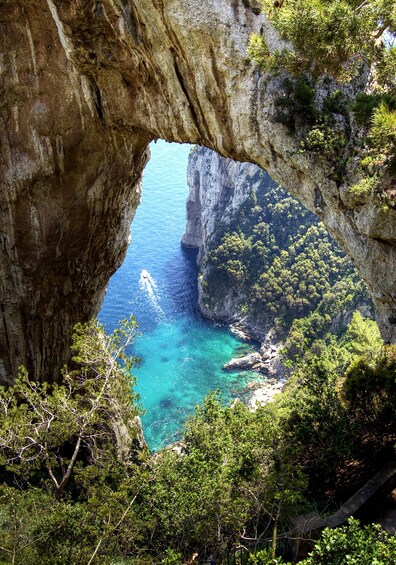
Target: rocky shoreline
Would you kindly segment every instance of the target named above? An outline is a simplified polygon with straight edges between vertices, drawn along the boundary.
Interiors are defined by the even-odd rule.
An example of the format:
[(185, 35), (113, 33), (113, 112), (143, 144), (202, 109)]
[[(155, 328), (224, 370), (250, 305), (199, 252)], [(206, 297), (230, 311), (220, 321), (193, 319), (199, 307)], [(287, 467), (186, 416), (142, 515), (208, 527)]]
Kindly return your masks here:
[(208, 243), (218, 228), (219, 221), (230, 224), (237, 215), (246, 201), (264, 185), (268, 191), (276, 185), (269, 176), (261, 171), (257, 166), (250, 163), (241, 164), (230, 159), (225, 159), (205, 148), (200, 147), (193, 150), (189, 158), (187, 177), (189, 188), (186, 229), (182, 239), (182, 246), (198, 249), (197, 262), (201, 269), (201, 273), (198, 279), (198, 307), (202, 316), (210, 320), (228, 324), (233, 334), (242, 342), (254, 344), (255, 351), (248, 352), (244, 351), (223, 366), (223, 370), (236, 372), (251, 371), (258, 374), (256, 378), (241, 395), (252, 395), (253, 407), (257, 401), (261, 403), (269, 400), (282, 388), (287, 371), (282, 362), (281, 350), (284, 345), (275, 339), (273, 328), (273, 320), (268, 317), (258, 320), (241, 312), (239, 307), (244, 301), (236, 289), (232, 289), (218, 301), (213, 296), (210, 301), (203, 290), (206, 277), (205, 265)]
[(283, 347), (283, 343), (273, 340), (272, 330), (268, 332), (263, 339), (258, 339), (256, 328), (251, 328), (248, 324), (240, 322), (234, 322), (230, 324), (230, 329), (235, 336), (242, 341), (251, 343), (256, 342), (261, 344), (256, 352), (250, 353), (241, 357), (237, 357), (233, 359), (222, 368), (225, 370), (252, 370), (272, 378), (284, 378), (286, 375), (286, 368), (283, 363), (281, 351)]
[[(286, 382), (287, 371), (285, 366), (283, 365), (281, 352), (282, 344), (272, 342), (267, 334), (267, 339), (262, 342), (258, 350), (246, 354), (232, 359), (222, 367), (224, 371), (252, 371), (263, 377), (259, 380), (250, 381), (242, 392), (241, 396), (246, 397), (245, 402), (250, 410), (255, 411), (257, 407), (271, 401), (275, 395), (281, 392)], [(256, 341), (249, 331), (250, 328), (238, 322), (234, 322), (230, 326), (231, 331), (243, 342), (252, 342)]]
[(248, 408), (252, 411), (254, 411), (261, 405), (263, 405), (273, 400), (274, 396), (282, 391), (284, 386), (286, 382), (285, 378), (278, 379), (274, 378), (258, 383), (253, 389), (253, 391), (247, 403)]

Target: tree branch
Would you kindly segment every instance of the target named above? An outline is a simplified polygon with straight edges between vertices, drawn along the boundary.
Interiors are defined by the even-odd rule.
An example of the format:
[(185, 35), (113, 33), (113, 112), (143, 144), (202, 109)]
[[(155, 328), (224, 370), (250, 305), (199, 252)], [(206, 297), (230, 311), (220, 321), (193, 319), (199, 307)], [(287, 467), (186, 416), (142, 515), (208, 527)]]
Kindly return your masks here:
[(135, 501), (139, 493), (139, 491), (133, 498), (117, 523), (114, 527), (107, 532), (105, 532), (98, 542), (94, 551), (92, 555), (87, 564), (87, 565), (91, 565), (91, 564), (97, 553), (102, 543), (107, 536), (112, 532), (116, 531), (123, 521), (124, 520), (132, 505)]
[(77, 458), (81, 443), (81, 433), (78, 437), (74, 451), (72, 457), (65, 473), (60, 484), (59, 483), (58, 491), (56, 494), (56, 498), (59, 500), (62, 493), (66, 484), (70, 477), (73, 468)]

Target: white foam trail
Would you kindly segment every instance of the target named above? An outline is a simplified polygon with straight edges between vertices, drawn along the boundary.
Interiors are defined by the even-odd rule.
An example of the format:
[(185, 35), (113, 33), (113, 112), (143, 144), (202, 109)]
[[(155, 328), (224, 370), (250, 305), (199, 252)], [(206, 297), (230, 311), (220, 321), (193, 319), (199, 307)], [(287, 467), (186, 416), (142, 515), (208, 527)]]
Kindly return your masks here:
[(150, 284), (152, 288), (156, 290), (157, 288), (156, 282), (147, 270), (143, 269), (141, 272), (140, 278), (140, 282), (141, 286), (146, 286), (147, 282)]
[(159, 301), (156, 293), (157, 287), (156, 282), (147, 270), (143, 269), (140, 276), (139, 282), (141, 289), (146, 291), (148, 295), (153, 306), (159, 315), (163, 318), (165, 318), (165, 314), (159, 303)]

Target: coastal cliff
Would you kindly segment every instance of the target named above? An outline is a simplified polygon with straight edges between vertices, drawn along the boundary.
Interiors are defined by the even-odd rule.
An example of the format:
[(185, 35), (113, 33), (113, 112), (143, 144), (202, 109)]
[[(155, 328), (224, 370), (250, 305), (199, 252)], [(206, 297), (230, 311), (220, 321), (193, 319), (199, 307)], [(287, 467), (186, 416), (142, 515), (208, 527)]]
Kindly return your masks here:
[[(357, 181), (355, 149), (361, 145), (362, 133), (350, 112), (336, 121), (346, 141), (336, 160), (346, 164), (340, 177), (336, 166), (316, 150), (301, 150), (301, 138), (291, 134), (279, 113), (279, 98), (288, 98), (284, 75), (270, 77), (259, 70), (246, 53), (251, 32), (264, 33), (273, 49), (280, 45), (276, 34), (260, 14), (256, 0), (142, 0), (104, 1), (18, 0), (0, 3), (1, 36), (0, 41), (0, 140), (1, 279), (0, 292), (0, 382), (13, 382), (21, 363), (39, 379), (54, 380), (69, 357), (72, 325), (97, 315), (109, 278), (125, 257), (130, 223), (140, 197), (140, 178), (148, 156), (148, 143), (156, 138), (205, 145), (227, 157), (258, 164), (321, 218), (368, 284), (375, 304), (377, 320), (386, 341), (396, 341), (396, 220), (396, 212), (392, 206), (384, 207), (375, 192), (358, 197), (349, 190)], [(314, 103), (318, 108), (336, 88), (350, 100), (355, 93), (370, 88), (370, 74), (363, 71), (358, 80), (345, 86), (331, 82), (318, 90)]]
[[(241, 163), (221, 157), (209, 149), (196, 147), (190, 153), (188, 167), (189, 196), (187, 202), (187, 223), (182, 239), (183, 245), (199, 249), (197, 258), (200, 269), (198, 280), (198, 306), (204, 317), (225, 322), (248, 336), (262, 343), (261, 349), (262, 359), (246, 359), (249, 366), (256, 365), (266, 372), (282, 371), (277, 353), (283, 342), (288, 340), (296, 321), (304, 321), (310, 328), (311, 341), (324, 337), (326, 332), (339, 333), (350, 323), (354, 309), (359, 309), (365, 316), (370, 315), (370, 302), (365, 285), (359, 278), (352, 265), (325, 231), (319, 220), (274, 182), (268, 174), (255, 165), (248, 163)], [(321, 324), (310, 323), (316, 317), (322, 320)], [(295, 346), (289, 344), (291, 356), (295, 353)], [(245, 359), (237, 360), (245, 366)]]
[(252, 193), (257, 192), (259, 186), (265, 185), (270, 190), (277, 185), (269, 175), (252, 163), (242, 163), (222, 157), (218, 154), (206, 148), (194, 146), (190, 152), (187, 171), (187, 182), (189, 189), (189, 194), (186, 207), (186, 228), (181, 240), (184, 246), (198, 249), (198, 264), (201, 264), (206, 253), (208, 242), (215, 232), (220, 221), (229, 224)]
[(198, 283), (198, 307), (204, 317), (229, 323), (236, 322), (244, 326), (250, 337), (262, 341), (273, 325), (273, 318), (255, 320), (243, 313), (243, 306), (246, 301), (246, 297), (242, 289), (231, 283), (221, 288), (221, 293), (218, 284), (209, 290), (207, 279), (211, 268), (208, 258), (208, 252), (214, 237), (219, 233), (223, 233), (239, 218), (243, 205), (247, 203), (251, 196), (261, 189), (269, 193), (276, 185), (269, 175), (252, 163), (242, 163), (223, 157), (207, 148), (194, 147), (189, 156), (187, 175), (189, 191), (186, 207), (186, 228), (181, 240), (184, 246), (198, 249), (197, 261), (200, 268)]

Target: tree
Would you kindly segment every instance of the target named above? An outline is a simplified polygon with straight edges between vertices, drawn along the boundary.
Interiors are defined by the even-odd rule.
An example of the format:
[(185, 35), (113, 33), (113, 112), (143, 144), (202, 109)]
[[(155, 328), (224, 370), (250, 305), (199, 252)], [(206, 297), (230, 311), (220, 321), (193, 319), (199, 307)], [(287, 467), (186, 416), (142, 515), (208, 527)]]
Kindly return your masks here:
[(32, 380), (22, 368), (14, 387), (0, 389), (0, 471), (5, 482), (0, 488), (0, 549), (4, 562), (29, 564), (58, 565), (101, 562), (107, 564), (117, 556), (128, 556), (137, 552), (137, 539), (143, 547), (142, 534), (148, 526), (139, 519), (137, 498), (148, 478), (144, 465), (146, 451), (139, 438), (140, 430), (136, 417), (140, 414), (131, 374), (135, 359), (126, 356), (126, 349), (138, 330), (135, 319), (121, 323), (120, 329), (108, 336), (98, 322), (76, 326), (73, 338), (73, 369), (64, 369), (63, 382), (51, 385)]
[[(393, 0), (285, 0), (277, 3), (272, 0), (261, 0), (263, 13), (267, 16), (285, 42), (283, 49), (272, 53), (264, 38), (254, 34), (251, 42), (250, 51), (254, 59), (268, 68), (285, 68), (296, 74), (307, 73), (317, 76), (325, 74), (338, 78), (349, 79), (357, 73), (362, 64), (371, 61), (393, 68), (396, 54), (386, 47), (386, 33), (396, 35), (396, 10)], [(392, 62), (386, 60), (390, 58)]]
[(39, 473), (46, 473), (50, 479), (55, 496), (59, 500), (77, 467), (77, 461), (88, 461), (104, 468), (111, 458), (110, 454), (127, 455), (138, 432), (135, 419), (139, 412), (136, 404), (137, 397), (132, 388), (133, 382), (130, 372), (135, 360), (126, 356), (125, 350), (136, 332), (136, 322), (132, 319), (109, 336), (105, 334), (103, 327), (96, 322), (76, 326), (73, 337), (74, 363), (76, 367), (73, 371), (65, 370), (62, 384), (39, 383), (30, 379), (26, 371), (22, 368), (14, 386), (10, 388), (0, 387), (0, 463), (13, 472), (27, 478)]
[(202, 406), (197, 407), (197, 413), (186, 423), (182, 454), (168, 449), (159, 454), (155, 466), (155, 478), (146, 496), (152, 510), (151, 516), (157, 523), (153, 538), (159, 546), (169, 547), (188, 556), (196, 550), (201, 556), (204, 552), (219, 557), (238, 543), (259, 543), (262, 538), (271, 537), (290, 515), (301, 509), (302, 492), (306, 484), (305, 476), (296, 468), (292, 468), (283, 455), (276, 418), (270, 411), (259, 409), (253, 414), (240, 402), (231, 407), (223, 407), (218, 396), (212, 393), (205, 400)]

